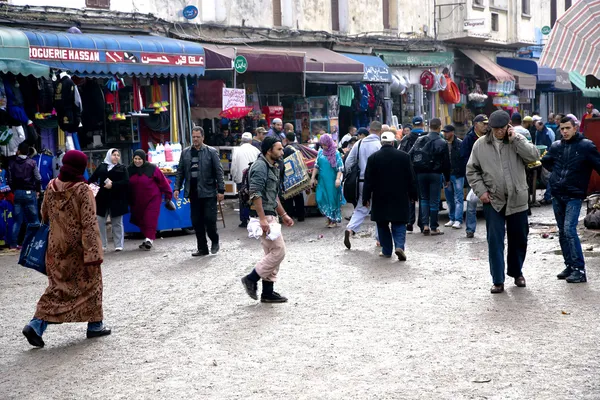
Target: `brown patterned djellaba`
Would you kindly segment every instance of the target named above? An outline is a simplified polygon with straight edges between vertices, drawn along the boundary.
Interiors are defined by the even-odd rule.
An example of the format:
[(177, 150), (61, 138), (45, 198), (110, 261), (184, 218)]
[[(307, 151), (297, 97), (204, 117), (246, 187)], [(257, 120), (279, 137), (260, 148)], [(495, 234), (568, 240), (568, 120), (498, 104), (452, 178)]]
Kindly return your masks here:
[(69, 322), (94, 322), (103, 320), (102, 297), (102, 283), (101, 264), (103, 260), (103, 252), (96, 215), (96, 206), (93, 193), (86, 183), (66, 183), (55, 178), (48, 186), (42, 206), (42, 219), (50, 223), (50, 229), (46, 260), (46, 266), (49, 284), (45, 292), (38, 302), (35, 317), (50, 322), (58, 323)]

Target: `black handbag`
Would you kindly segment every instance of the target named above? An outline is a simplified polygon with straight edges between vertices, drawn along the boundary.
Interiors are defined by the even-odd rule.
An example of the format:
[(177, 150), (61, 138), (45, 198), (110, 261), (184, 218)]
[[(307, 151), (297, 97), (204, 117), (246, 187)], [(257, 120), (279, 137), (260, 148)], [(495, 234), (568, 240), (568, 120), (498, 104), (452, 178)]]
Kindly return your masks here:
[(168, 200), (170, 201), (165, 202), (165, 206), (167, 210), (174, 211), (176, 210), (176, 206), (174, 202), (172, 200)]
[(348, 173), (344, 176), (343, 185), (343, 194), (346, 201), (353, 204), (355, 208), (358, 202), (359, 194), (360, 164), (359, 165), (360, 153), (360, 147), (362, 142), (362, 138), (358, 143), (357, 156), (356, 163), (350, 169)]

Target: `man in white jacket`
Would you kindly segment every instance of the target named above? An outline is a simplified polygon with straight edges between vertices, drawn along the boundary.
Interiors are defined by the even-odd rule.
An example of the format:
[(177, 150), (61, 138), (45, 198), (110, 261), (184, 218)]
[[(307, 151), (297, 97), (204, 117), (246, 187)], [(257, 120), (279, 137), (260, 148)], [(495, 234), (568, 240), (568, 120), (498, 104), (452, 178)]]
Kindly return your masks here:
[[(231, 170), (232, 178), (236, 184), (238, 192), (240, 190), (244, 169), (249, 168), (249, 164), (256, 161), (260, 153), (258, 149), (252, 145), (252, 134), (246, 131), (242, 136), (241, 140), (242, 144), (241, 146), (233, 151)], [(240, 223), (239, 227), (246, 228), (249, 220), (249, 205), (242, 202), (240, 197), (239, 207), (240, 207)]]
[(374, 121), (370, 124), (369, 131), (369, 136), (357, 142), (352, 148), (346, 160), (345, 167), (346, 173), (349, 173), (353, 166), (358, 163), (360, 171), (359, 180), (359, 197), (358, 202), (351, 219), (345, 231), (344, 244), (349, 249), (351, 248), (350, 237), (359, 230), (364, 220), (370, 212), (370, 208), (363, 206), (362, 193), (363, 195), (364, 176), (368, 158), (377, 151), (381, 149), (381, 143), (380, 139), (382, 132), (382, 125), (379, 121)]

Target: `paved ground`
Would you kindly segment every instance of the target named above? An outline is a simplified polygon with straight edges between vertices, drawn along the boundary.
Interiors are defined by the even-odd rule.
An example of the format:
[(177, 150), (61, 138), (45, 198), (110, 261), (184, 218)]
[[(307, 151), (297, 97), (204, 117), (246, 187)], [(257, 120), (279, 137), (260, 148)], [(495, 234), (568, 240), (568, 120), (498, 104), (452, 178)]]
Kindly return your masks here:
[[(326, 230), (322, 218), (312, 218), (285, 231), (288, 253), (275, 289), (291, 298), (285, 305), (264, 305), (247, 298), (238, 279), (261, 257), (259, 242), (246, 238), (231, 212), (226, 216), (229, 228), (221, 230), (221, 253), (200, 260), (189, 257), (194, 245), (194, 236), (175, 236), (157, 241), (154, 252), (137, 251), (138, 240), (127, 240), (125, 253), (108, 253), (104, 265), (104, 300), (106, 322), (113, 328), (113, 336), (91, 340), (85, 339), (85, 324), (51, 325), (44, 336), (46, 348), (31, 349), (20, 330), (31, 317), (46, 284), (44, 277), (17, 266), (14, 256), (0, 256), (0, 399), (14, 399), (430, 399), (600, 399), (598, 376), (600, 281), (597, 258), (588, 258), (590, 283), (572, 286), (554, 278), (562, 268), (556, 235), (551, 234), (551, 208), (535, 209), (525, 272), (528, 288), (515, 288), (510, 281), (504, 294), (491, 296), (484, 226), (481, 219), (475, 240), (466, 239), (464, 231), (447, 231), (443, 237), (408, 236), (406, 264), (378, 258), (372, 238), (373, 226), (370, 222), (348, 252), (342, 244), (342, 229)], [(552, 238), (540, 238), (548, 230)], [(595, 238), (585, 246), (599, 243)]]

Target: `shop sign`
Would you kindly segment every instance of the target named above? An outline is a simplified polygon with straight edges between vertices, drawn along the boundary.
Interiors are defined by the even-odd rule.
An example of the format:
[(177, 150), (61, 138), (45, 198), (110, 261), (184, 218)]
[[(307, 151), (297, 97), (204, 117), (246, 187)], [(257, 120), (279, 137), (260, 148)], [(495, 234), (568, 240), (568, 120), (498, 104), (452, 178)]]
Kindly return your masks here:
[(69, 49), (63, 48), (41, 47), (29, 47), (29, 55), (31, 60), (59, 60), (66, 61), (89, 62), (100, 62), (100, 52), (96, 50), (91, 50)]
[(183, 17), (187, 19), (187, 20), (191, 20), (197, 17), (199, 13), (198, 8), (192, 5), (187, 5), (183, 10)]
[(542, 26), (541, 33), (544, 35), (549, 35), (551, 31), (551, 27), (549, 26), (544, 26), (543, 28)]
[(463, 25), (464, 30), (468, 31), (473, 30), (478, 30), (485, 29), (485, 19), (466, 19), (468, 20), (464, 20)]
[(245, 89), (241, 89), (223, 88), (222, 97), (223, 101), (222, 102), (222, 109), (226, 110), (233, 107), (246, 107), (246, 94)]
[(164, 65), (187, 66), (204, 66), (204, 56), (176, 55), (170, 55), (151, 53), (143, 53), (139, 56), (131, 52), (113, 51), (108, 51), (106, 54), (106, 61), (110, 63), (131, 63), (133, 64), (138, 63), (146, 65)]
[(242, 74), (246, 72), (248, 68), (248, 64), (247, 59), (243, 56), (240, 55), (235, 58), (234, 63), (234, 68), (237, 73)]

